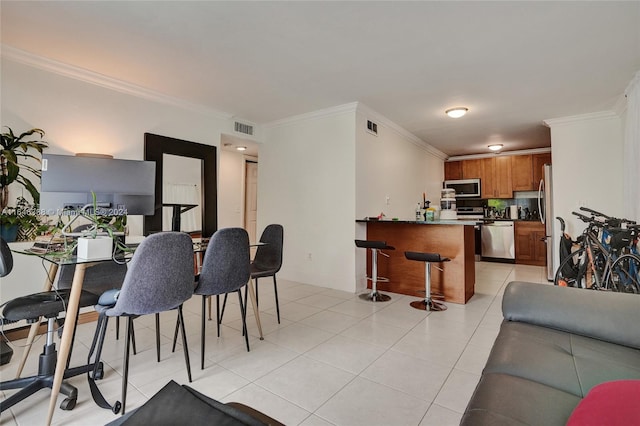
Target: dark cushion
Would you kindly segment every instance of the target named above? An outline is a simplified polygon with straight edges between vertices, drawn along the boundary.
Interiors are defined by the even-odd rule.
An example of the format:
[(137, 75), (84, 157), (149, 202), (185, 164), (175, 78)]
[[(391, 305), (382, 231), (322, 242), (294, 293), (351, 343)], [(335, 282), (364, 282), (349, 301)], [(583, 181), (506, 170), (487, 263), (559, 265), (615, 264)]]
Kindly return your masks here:
[(504, 321), (485, 367), (483, 374), (497, 373), (506, 374), (537, 382), (574, 395), (580, 398), (584, 397), (592, 387), (605, 381), (628, 378), (640, 379), (640, 350), (555, 330), (529, 324)]
[(481, 379), (461, 421), (461, 425), (475, 426), (482, 425), (559, 425), (565, 424), (575, 406), (579, 403), (580, 398), (571, 394), (537, 382), (505, 374), (483, 374)]
[[(44, 292), (29, 295), (17, 298), (10, 301), (6, 304), (3, 310), (3, 317), (9, 321), (30, 320), (36, 320), (41, 316), (48, 318), (57, 317), (59, 313), (67, 310), (69, 301), (70, 289), (63, 289), (63, 290)], [(86, 307), (95, 305), (98, 301), (99, 297), (92, 293), (85, 291), (81, 291), (79, 306)]]
[(504, 319), (512, 321), (525, 322), (536, 325), (561, 330), (610, 342), (640, 349), (640, 334), (636, 326), (640, 323), (640, 298), (636, 295), (599, 291), (594, 291), (540, 284), (520, 282), (510, 282), (505, 290), (502, 305)]
[(355, 243), (357, 247), (363, 248), (374, 249), (395, 250), (395, 247), (387, 245), (386, 241), (370, 240), (355, 240)]
[(171, 381), (142, 406), (134, 411), (108, 424), (108, 426), (124, 425), (128, 426), (167, 425), (219, 425), (223, 426), (242, 425), (262, 426), (270, 424), (277, 425), (279, 422), (264, 422), (263, 419), (270, 419), (266, 416), (259, 419), (240, 410), (212, 399), (186, 386), (180, 386), (175, 381)]
[(442, 258), (440, 254), (436, 253), (417, 252), (405, 251), (405, 257), (409, 260), (426, 262), (435, 263), (446, 262), (451, 260), (448, 258)]

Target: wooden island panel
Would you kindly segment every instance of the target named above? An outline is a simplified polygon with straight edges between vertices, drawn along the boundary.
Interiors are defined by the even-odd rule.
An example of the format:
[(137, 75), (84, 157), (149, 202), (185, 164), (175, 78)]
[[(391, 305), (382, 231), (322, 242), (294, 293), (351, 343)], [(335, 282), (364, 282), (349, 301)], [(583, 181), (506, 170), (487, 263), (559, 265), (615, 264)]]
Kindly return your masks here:
[[(464, 304), (474, 295), (475, 273), (475, 235), (473, 226), (459, 225), (431, 224), (404, 222), (371, 221), (367, 223), (367, 240), (384, 240), (397, 250), (384, 251), (389, 257), (378, 255), (378, 275), (390, 279), (389, 283), (378, 283), (378, 290), (409, 295), (424, 298), (425, 269), (423, 262), (410, 261), (405, 258), (404, 251), (440, 253), (441, 257), (449, 257), (451, 261), (432, 265), (432, 292), (444, 294), (446, 302)], [(371, 276), (371, 257), (367, 254), (367, 275)], [(444, 270), (438, 270), (436, 266)]]

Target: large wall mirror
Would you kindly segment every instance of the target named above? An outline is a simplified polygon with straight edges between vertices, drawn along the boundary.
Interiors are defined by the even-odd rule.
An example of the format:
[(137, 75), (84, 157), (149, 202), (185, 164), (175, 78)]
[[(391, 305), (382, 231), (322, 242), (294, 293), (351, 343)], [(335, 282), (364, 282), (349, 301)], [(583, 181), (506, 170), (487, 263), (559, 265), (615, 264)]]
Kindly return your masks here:
[(145, 133), (144, 154), (145, 161), (156, 161), (155, 199), (156, 210), (154, 216), (144, 216), (144, 236), (154, 232), (171, 230), (175, 224), (171, 221), (179, 215), (181, 230), (196, 233), (201, 232), (203, 237), (210, 237), (217, 229), (217, 196), (216, 147), (149, 133)]

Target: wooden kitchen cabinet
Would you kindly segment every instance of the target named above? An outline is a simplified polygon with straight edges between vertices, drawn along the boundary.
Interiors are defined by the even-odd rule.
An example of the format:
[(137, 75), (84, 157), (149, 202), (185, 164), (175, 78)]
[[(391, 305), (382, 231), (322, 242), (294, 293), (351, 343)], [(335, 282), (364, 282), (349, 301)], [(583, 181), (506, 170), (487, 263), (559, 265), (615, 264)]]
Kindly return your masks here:
[(481, 186), (482, 198), (513, 198), (511, 164), (511, 157), (507, 156), (498, 156), (500, 157), (482, 159), (482, 165)]
[(540, 266), (546, 266), (546, 245), (543, 239), (545, 236), (545, 225), (537, 221), (515, 221), (515, 247), (516, 263)]
[(453, 161), (449, 162), (444, 162), (444, 170), (445, 180), (458, 180), (463, 179), (463, 172), (462, 165), (463, 161)]
[(470, 160), (466, 160), (462, 161), (462, 165), (463, 179), (483, 178), (482, 174), (482, 159), (474, 159)]
[[(534, 190), (533, 168), (532, 155), (519, 155), (511, 157), (512, 179), (512, 191), (529, 191)], [(537, 183), (535, 183), (535, 189), (537, 189)]]
[(552, 160), (550, 151), (549, 153), (545, 153), (535, 154), (532, 155), (532, 173), (534, 186), (533, 190), (537, 190), (539, 185), (540, 181), (544, 179), (543, 168), (544, 164), (551, 164)]
[(481, 179), (481, 197), (486, 199), (491, 198), (513, 198), (513, 191), (534, 191), (538, 189), (539, 182), (543, 177), (543, 165), (551, 162), (551, 153), (519, 155), (511, 156), (504, 155), (488, 158), (445, 162), (445, 180), (464, 179), (470, 179), (477, 178)]
[(539, 183), (543, 178), (543, 164), (551, 164), (551, 153), (542, 153), (538, 154), (511, 156), (512, 180), (512, 187), (513, 191), (533, 191), (538, 190)]

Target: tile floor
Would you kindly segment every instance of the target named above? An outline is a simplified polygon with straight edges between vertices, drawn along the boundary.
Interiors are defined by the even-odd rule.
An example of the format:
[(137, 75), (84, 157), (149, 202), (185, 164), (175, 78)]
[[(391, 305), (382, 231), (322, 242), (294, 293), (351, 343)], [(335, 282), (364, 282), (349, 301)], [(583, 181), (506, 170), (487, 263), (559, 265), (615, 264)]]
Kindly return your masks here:
[[(251, 351), (247, 352), (240, 332), (241, 322), (236, 297), (230, 298), (220, 339), (216, 337), (214, 322), (208, 323), (205, 370), (199, 368), (200, 351), (199, 324), (201, 299), (195, 297), (184, 305), (193, 378), (192, 388), (223, 402), (237, 401), (254, 407), (288, 425), (421, 425), (457, 425), (477, 383), (502, 319), (501, 300), (505, 285), (513, 280), (547, 283), (543, 267), (477, 262), (476, 267), (476, 293), (466, 306), (448, 303), (448, 311), (429, 313), (413, 309), (408, 303), (416, 298), (392, 293), (390, 302), (373, 304), (345, 292), (280, 280), (278, 285), (281, 307), (281, 325), (277, 324), (271, 281), (263, 278), (260, 285), (261, 316), (265, 340), (259, 341), (253, 316), (248, 318)], [(160, 363), (156, 363), (153, 315), (136, 319), (137, 355), (131, 357), (127, 412), (141, 405), (172, 379), (181, 384), (188, 383), (181, 346), (171, 354), (171, 340), (176, 313), (167, 313), (161, 317), (162, 346)], [(116, 418), (110, 411), (98, 408), (92, 401), (85, 376), (78, 376), (69, 381), (80, 389), (77, 406), (71, 411), (55, 410), (53, 425), (96, 425), (108, 423)], [(98, 383), (109, 402), (119, 399), (123, 356), (122, 338), (117, 342), (112, 329), (108, 334), (104, 351), (105, 378)], [(1, 415), (0, 425), (27, 425), (42, 424), (48, 408), (48, 391), (42, 390)], [(72, 365), (79, 365), (86, 358), (95, 326), (91, 323), (79, 326)], [(11, 363), (0, 368), (2, 381), (12, 377), (21, 352), (19, 348)], [(39, 340), (23, 375), (34, 373), (37, 367), (37, 355), (44, 340)]]

